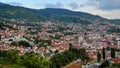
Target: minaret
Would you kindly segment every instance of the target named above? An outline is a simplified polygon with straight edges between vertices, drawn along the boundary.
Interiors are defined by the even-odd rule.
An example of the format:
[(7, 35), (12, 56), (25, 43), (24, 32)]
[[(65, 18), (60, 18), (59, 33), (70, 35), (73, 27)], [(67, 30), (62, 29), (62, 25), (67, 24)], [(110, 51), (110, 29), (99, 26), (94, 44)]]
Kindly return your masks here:
[(82, 36), (78, 36), (78, 43), (80, 46), (83, 41), (83, 37)]

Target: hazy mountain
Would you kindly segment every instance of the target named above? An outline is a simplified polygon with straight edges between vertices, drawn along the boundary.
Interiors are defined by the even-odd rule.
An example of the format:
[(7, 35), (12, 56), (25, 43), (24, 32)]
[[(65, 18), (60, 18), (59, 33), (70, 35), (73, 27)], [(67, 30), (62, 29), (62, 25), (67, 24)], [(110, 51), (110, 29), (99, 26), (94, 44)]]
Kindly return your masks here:
[(0, 17), (5, 18), (12, 18), (16, 19), (21, 18), (27, 19), (29, 21), (42, 21), (46, 20), (46, 18), (36, 13), (35, 13), (29, 9), (27, 8), (16, 6), (14, 6), (6, 4), (0, 3)]
[(55, 9), (51, 8), (41, 9), (39, 10), (26, 8), (18, 6), (14, 6), (6, 4), (0, 3), (0, 17), (5, 18), (12, 18), (16, 19), (20, 18), (25, 19), (28, 21), (36, 22), (45, 21), (49, 20), (58, 22), (73, 23), (79, 23), (83, 24), (87, 25), (85, 24), (89, 24), (93, 21), (96, 20), (103, 21), (107, 19), (101, 17), (97, 15), (93, 15), (88, 13), (80, 12), (72, 11), (64, 9)]
[(120, 25), (120, 19), (113, 19), (109, 20), (111, 23), (118, 24)]
[(47, 9), (41, 9), (37, 11), (42, 15), (47, 16), (45, 17), (51, 18), (64, 17), (74, 17), (84, 19), (91, 21), (98, 20), (102, 20), (103, 18), (97, 15), (94, 15), (87, 13), (82, 12), (72, 11), (65, 9), (49, 8), (45, 8)]

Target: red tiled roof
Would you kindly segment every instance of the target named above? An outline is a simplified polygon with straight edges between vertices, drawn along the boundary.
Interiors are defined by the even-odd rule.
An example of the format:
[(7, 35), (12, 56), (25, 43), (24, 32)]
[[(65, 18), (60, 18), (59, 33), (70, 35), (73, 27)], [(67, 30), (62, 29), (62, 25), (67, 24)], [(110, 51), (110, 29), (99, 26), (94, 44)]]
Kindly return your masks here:
[(120, 58), (112, 58), (112, 59), (115, 63), (120, 64)]

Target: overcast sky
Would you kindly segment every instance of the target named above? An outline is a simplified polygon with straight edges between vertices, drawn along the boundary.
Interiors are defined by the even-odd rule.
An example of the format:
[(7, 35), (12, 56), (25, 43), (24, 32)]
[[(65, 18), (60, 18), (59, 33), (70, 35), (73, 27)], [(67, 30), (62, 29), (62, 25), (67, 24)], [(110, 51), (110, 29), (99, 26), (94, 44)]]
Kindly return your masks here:
[(0, 2), (1, 2), (17, 6), (22, 6), (30, 8), (38, 9), (49, 8), (60, 8), (69, 9), (75, 11), (80, 11), (89, 13), (102, 16), (103, 17), (111, 19), (120, 19), (120, 0), (0, 0)]

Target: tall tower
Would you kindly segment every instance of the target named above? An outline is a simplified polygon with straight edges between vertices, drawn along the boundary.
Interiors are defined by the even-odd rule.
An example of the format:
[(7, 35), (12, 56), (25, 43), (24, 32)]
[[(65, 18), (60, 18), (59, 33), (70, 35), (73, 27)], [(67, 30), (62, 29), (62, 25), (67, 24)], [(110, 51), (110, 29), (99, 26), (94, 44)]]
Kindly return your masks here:
[(80, 44), (83, 42), (84, 38), (82, 36), (78, 36), (78, 44), (82, 45)]

